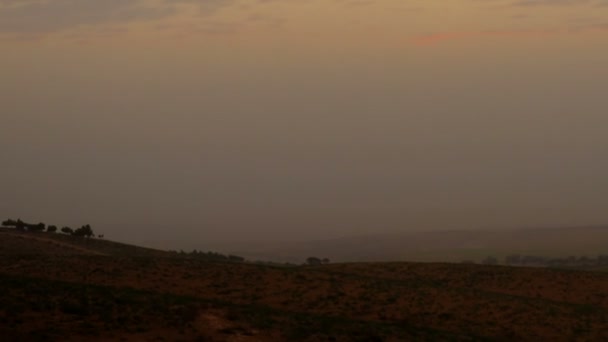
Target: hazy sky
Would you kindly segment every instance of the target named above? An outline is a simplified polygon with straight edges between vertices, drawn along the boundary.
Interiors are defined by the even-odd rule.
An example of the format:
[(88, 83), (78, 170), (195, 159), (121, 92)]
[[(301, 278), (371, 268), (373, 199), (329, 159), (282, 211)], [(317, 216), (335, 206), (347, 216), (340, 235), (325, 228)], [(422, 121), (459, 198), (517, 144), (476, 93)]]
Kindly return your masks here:
[(223, 240), (268, 239), (313, 239), (383, 231), (608, 223), (608, 0), (0, 0), (0, 216), (73, 226), (88, 223), (112, 239), (187, 247)]

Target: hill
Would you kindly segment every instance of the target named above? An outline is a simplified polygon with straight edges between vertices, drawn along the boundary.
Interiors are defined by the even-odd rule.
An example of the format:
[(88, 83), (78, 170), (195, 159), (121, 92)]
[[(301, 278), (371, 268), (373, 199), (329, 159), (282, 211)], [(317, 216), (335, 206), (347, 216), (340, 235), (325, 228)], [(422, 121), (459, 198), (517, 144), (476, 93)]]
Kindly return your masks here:
[[(0, 236), (2, 256), (0, 263), (0, 335), (9, 340), (101, 341), (114, 340), (137, 341), (313, 341), (494, 340), (582, 340), (599, 341), (608, 339), (608, 273), (531, 268), (433, 263), (361, 263), (314, 266), (283, 267), (254, 264), (204, 261), (160, 251), (129, 255), (126, 251), (139, 251), (139, 247), (104, 242), (99, 244), (52, 237), (50, 241), (23, 232), (21, 238), (4, 231)], [(17, 246), (5, 249), (13, 243), (20, 243), (19, 248), (32, 248), (36, 253), (15, 253)], [(114, 247), (105, 250), (104, 244)]]
[(61, 255), (93, 255), (141, 257), (145, 256), (152, 257), (166, 257), (170, 255), (170, 252), (149, 248), (136, 246), (108, 240), (93, 238), (82, 238), (56, 233), (37, 232), (27, 231), (20, 231), (8, 228), (0, 228), (0, 255), (50, 255), (54, 256)]

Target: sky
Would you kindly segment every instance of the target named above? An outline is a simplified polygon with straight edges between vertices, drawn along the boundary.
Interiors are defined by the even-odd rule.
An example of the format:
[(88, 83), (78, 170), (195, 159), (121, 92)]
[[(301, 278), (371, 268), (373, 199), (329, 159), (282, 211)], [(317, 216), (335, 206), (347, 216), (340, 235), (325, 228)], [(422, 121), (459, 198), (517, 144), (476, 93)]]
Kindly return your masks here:
[(0, 216), (76, 227), (87, 223), (108, 238), (162, 247), (191, 248), (247, 241), (294, 241), (401, 231), (608, 224), (608, 159), (605, 152), (608, 145), (608, 0), (39, 0), (0, 0)]

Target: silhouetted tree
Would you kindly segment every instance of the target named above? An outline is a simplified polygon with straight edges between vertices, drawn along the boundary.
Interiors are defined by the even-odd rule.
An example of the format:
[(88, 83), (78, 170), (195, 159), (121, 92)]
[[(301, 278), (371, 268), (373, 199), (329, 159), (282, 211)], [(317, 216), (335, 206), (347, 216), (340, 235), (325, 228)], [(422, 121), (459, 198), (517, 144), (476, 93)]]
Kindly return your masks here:
[(329, 264), (330, 262), (331, 261), (327, 258), (324, 258), (320, 261), (324, 264)]
[(7, 219), (7, 220), (2, 222), (2, 225), (6, 227), (16, 227), (17, 225), (17, 221), (11, 219)]
[(11, 219), (2, 222), (2, 225), (5, 226), (10, 227), (14, 227), (18, 230), (27, 230), (25, 229), (32, 231), (44, 231), (46, 227), (47, 226), (43, 223), (33, 224), (29, 224), (19, 219), (15, 221)]
[(61, 230), (61, 232), (66, 234), (71, 235), (75, 232), (74, 231), (72, 228), (68, 227), (62, 227)]
[(79, 237), (85, 237), (89, 238), (93, 236), (94, 236), (93, 230), (92, 230), (91, 226), (87, 224), (87, 225), (82, 226), (82, 227), (75, 230), (72, 234), (73, 235)]
[(322, 260), (316, 257), (309, 257), (306, 259), (306, 263), (309, 265), (320, 265), (322, 264)]
[(57, 227), (54, 225), (49, 225), (46, 230), (47, 232), (51, 233), (55, 233), (57, 231)]
[(95, 235), (90, 225), (88, 224), (84, 226), (85, 230), (85, 236), (89, 238), (94, 237), (95, 237)]
[(43, 223), (38, 223), (40, 224), (32, 224), (26, 225), (28, 230), (33, 231), (44, 231), (46, 227), (47, 226)]

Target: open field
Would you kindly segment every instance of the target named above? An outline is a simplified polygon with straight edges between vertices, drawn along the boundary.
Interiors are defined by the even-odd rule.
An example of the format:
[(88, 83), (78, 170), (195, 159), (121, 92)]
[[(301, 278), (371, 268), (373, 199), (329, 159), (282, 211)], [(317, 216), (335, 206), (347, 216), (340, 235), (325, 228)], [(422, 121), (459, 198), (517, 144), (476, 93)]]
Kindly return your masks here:
[(283, 267), (251, 264), (203, 261), (154, 250), (143, 253), (133, 246), (40, 233), (4, 232), (0, 233), (0, 335), (13, 340), (50, 340), (203, 341), (262, 341), (291, 340), (319, 341), (488, 340), (578, 340), (597, 341), (608, 340), (608, 273), (592, 272), (456, 264), (386, 263), (333, 264), (313, 267)]

